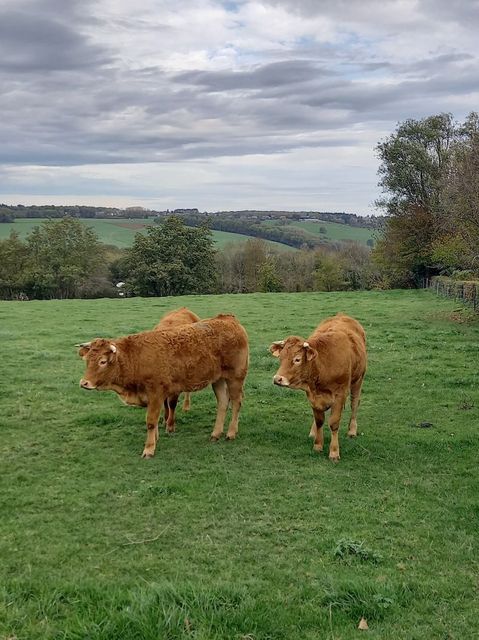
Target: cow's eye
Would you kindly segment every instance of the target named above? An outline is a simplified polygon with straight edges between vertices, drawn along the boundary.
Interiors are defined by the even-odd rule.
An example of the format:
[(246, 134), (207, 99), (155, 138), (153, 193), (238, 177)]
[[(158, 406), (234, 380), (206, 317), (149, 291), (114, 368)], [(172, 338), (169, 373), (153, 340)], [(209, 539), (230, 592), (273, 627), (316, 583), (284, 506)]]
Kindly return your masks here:
[(106, 365), (108, 361), (105, 359), (103, 359), (99, 361), (99, 363), (101, 366), (105, 366)]
[(294, 358), (293, 361), (294, 364), (298, 364), (301, 363), (302, 359), (302, 358), (298, 356)]

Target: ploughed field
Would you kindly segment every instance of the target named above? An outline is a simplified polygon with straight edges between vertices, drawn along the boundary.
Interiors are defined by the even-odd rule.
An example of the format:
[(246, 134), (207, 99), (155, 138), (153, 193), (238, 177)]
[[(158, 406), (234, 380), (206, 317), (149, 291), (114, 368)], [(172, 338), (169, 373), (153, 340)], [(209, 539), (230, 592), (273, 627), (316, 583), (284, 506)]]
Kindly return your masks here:
[[(375, 639), (459, 639), (479, 637), (478, 599), (479, 435), (479, 324), (453, 302), (436, 298), (431, 292), (276, 294), (84, 301), (1, 302), (0, 421), (0, 638), (118, 640), (140, 639), (349, 640), (365, 634)], [(123, 406), (113, 392), (84, 392), (77, 386), (85, 368), (73, 344), (100, 336), (113, 337), (153, 327), (163, 313), (185, 304), (202, 317), (233, 311), (250, 334), (251, 362), (237, 441), (209, 443), (216, 402), (210, 389), (192, 395), (191, 412), (177, 414), (177, 433), (170, 438), (162, 433), (155, 458), (141, 460), (145, 434), (145, 410)], [(327, 460), (329, 433), (323, 455), (314, 453), (308, 435), (311, 424), (310, 408), (303, 392), (274, 387), (271, 380), (279, 362), (267, 352), (271, 342), (295, 333), (306, 337), (321, 319), (340, 310), (361, 320), (368, 335), (369, 362), (358, 419), (359, 438), (347, 441), (348, 409), (340, 429), (341, 461), (336, 466)], [(361, 616), (367, 620), (369, 631), (357, 631)]]

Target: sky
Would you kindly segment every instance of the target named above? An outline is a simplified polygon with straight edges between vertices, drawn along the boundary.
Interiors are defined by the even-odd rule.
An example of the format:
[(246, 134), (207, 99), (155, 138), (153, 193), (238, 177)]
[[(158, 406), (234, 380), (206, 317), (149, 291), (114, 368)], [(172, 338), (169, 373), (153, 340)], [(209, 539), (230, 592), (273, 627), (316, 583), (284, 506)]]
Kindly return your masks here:
[(0, 0), (0, 202), (11, 204), (85, 204), (101, 206), (142, 206), (159, 210), (193, 206), (208, 211), (247, 209), (342, 211), (363, 214), (378, 213), (373, 204), (379, 194), (375, 145), (392, 133), (400, 121), (450, 111), (459, 122), (479, 106), (479, 0), (149, 0)]

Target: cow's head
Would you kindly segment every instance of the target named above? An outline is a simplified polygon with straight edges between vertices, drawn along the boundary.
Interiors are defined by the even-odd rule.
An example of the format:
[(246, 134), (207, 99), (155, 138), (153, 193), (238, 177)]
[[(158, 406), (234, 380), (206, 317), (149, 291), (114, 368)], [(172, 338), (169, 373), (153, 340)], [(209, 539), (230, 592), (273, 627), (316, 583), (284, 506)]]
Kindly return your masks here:
[(79, 344), (79, 355), (86, 363), (86, 371), (83, 378), (80, 381), (81, 388), (88, 390), (99, 389), (108, 389), (116, 374), (118, 351), (117, 347), (112, 341), (105, 339), (98, 338), (90, 342)]
[(281, 386), (293, 388), (303, 388), (308, 380), (310, 372), (310, 364), (318, 355), (317, 351), (313, 348), (302, 338), (295, 336), (291, 336), (284, 340), (273, 342), (269, 349), (272, 355), (280, 359), (280, 364), (278, 372), (273, 378), (273, 383)]

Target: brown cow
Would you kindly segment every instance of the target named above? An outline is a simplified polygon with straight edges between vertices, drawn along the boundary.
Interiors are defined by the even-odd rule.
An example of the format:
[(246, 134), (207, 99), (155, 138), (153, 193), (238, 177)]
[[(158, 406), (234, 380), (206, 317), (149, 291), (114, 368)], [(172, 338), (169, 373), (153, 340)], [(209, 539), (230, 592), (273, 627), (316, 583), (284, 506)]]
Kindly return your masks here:
[[(162, 317), (159, 323), (155, 326), (155, 330), (163, 330), (170, 329), (200, 321), (199, 317), (186, 307), (169, 312)], [(166, 431), (169, 433), (175, 432), (175, 412), (179, 395), (168, 397), (164, 402)], [(187, 392), (184, 394), (183, 411), (189, 411), (191, 406), (190, 393)]]
[(222, 436), (229, 400), (232, 405), (232, 414), (226, 437), (231, 440), (236, 437), (238, 430), (238, 419), (243, 396), (243, 386), (248, 366), (248, 340), (246, 332), (234, 316), (221, 314), (213, 318), (173, 329), (149, 331), (112, 340), (99, 338), (80, 345), (79, 354), (86, 362), (86, 373), (79, 383), (83, 389), (112, 390), (122, 396), (131, 393), (147, 406), (147, 435), (143, 458), (153, 457), (158, 439), (158, 422), (164, 399), (184, 391), (197, 391), (211, 383), (217, 399), (217, 415), (211, 438), (214, 442)]
[(357, 435), (357, 414), (360, 398), (361, 388), (366, 370), (367, 361), (365, 332), (360, 324), (354, 319), (342, 314), (323, 320), (306, 342), (302, 337), (293, 336), (273, 343), (270, 348), (271, 353), (280, 359), (280, 367), (273, 379), (274, 384), (295, 389), (301, 389), (305, 391), (313, 411), (314, 418), (310, 434), (314, 439), (314, 450), (321, 452), (323, 448), (323, 427), (325, 411), (331, 408), (329, 423), (331, 438), (329, 459), (336, 462), (340, 459), (338, 433), (342, 411), (350, 393), (352, 411), (348, 433), (351, 438)]

